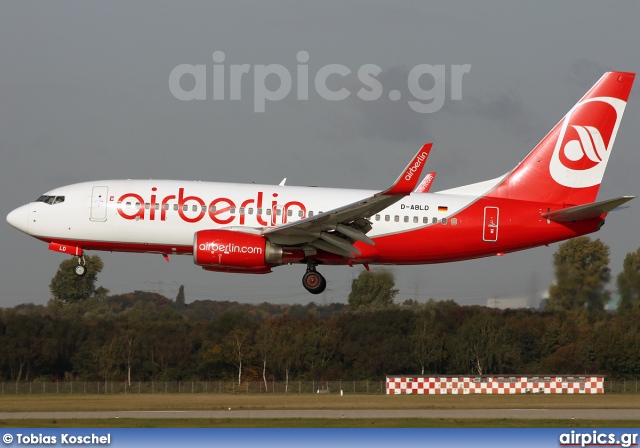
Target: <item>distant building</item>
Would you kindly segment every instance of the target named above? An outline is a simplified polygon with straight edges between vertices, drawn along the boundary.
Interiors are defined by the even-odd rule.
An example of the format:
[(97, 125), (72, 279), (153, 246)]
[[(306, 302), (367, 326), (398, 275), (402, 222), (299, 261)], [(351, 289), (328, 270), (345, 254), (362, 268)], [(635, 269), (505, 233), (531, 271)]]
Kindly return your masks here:
[(548, 291), (532, 291), (529, 296), (509, 297), (496, 297), (487, 299), (487, 307), (498, 309), (521, 309), (525, 308), (530, 309), (540, 309), (541, 304), (548, 296)]
[(610, 301), (606, 304), (605, 305), (605, 310), (610, 311), (617, 311), (621, 297), (618, 291), (612, 291), (611, 293), (611, 297)]
[(487, 299), (487, 307), (491, 308), (502, 309), (508, 309), (529, 308), (529, 302), (528, 298), (524, 297), (510, 297), (508, 298), (491, 298)]

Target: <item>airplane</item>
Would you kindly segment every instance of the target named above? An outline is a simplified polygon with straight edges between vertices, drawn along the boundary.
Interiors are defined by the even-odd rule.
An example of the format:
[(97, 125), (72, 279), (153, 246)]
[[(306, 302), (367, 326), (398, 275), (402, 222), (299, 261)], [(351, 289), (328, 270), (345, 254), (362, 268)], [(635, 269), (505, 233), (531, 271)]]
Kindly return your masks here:
[(228, 183), (169, 180), (104, 180), (80, 183), (54, 189), (9, 213), (6, 220), (15, 228), (49, 244), (49, 249), (77, 257), (76, 275), (86, 274), (85, 251), (92, 250), (162, 254), (168, 262), (170, 255), (192, 255), (195, 264), (208, 271), (265, 275), (278, 266), (290, 264), (307, 265), (301, 283), (312, 295), (324, 292), (327, 282), (317, 269), (321, 265), (363, 265), (368, 271), (370, 265), (413, 265), (451, 262), (505, 254), (557, 242), (600, 230), (609, 212), (632, 199), (633, 195), (595, 201), (636, 74), (608, 71), (513, 170), (495, 179), (433, 193), (414, 192), (432, 146), (424, 144), (390, 187), (380, 191), (294, 186)]

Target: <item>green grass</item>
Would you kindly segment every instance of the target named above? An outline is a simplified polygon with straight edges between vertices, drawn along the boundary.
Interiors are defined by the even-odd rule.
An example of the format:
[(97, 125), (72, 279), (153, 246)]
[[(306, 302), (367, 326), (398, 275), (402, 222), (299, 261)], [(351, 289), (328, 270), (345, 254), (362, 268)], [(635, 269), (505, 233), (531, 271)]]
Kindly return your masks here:
[(43, 428), (81, 428), (85, 427), (98, 428), (564, 428), (568, 427), (573, 428), (636, 428), (640, 425), (639, 421), (617, 420), (596, 420), (504, 419), (421, 419), (412, 418), (408, 419), (83, 419), (29, 420), (25, 419), (0, 421), (0, 428), (24, 428), (28, 427)]
[(47, 411), (116, 411), (225, 410), (230, 407), (234, 410), (242, 410), (333, 409), (337, 410), (358, 409), (538, 409), (640, 409), (639, 396), (606, 394), (600, 395), (400, 395), (391, 396), (383, 395), (347, 395), (287, 394), (189, 394), (67, 395), (35, 395), (0, 395), (0, 410), (7, 412)]
[[(637, 396), (625, 395), (455, 395), (420, 396), (404, 395), (393, 396), (379, 395), (257, 394), (175, 394), (79, 395), (0, 395), (0, 410), (7, 412), (136, 411), (214, 410), (259, 410), (276, 409), (281, 410), (424, 409), (640, 409), (640, 401)], [(51, 427), (160, 428), (173, 427), (177, 428), (206, 427), (235, 428), (241, 427), (266, 428), (447, 428), (457, 427), (542, 428), (570, 427), (574, 428), (611, 427), (640, 427), (640, 421), (614, 420), (450, 419), (389, 418), (373, 419), (306, 419), (298, 418), (276, 419), (147, 419), (120, 418), (116, 419), (59, 419), (53, 420), (49, 419), (17, 419), (0, 421), (0, 427)]]

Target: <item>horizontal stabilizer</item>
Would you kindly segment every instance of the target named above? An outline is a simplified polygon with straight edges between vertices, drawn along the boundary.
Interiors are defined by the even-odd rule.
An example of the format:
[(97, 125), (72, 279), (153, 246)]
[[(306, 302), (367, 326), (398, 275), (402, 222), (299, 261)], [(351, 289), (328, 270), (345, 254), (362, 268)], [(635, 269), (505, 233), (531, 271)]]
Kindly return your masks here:
[(577, 206), (564, 209), (547, 212), (541, 214), (542, 217), (556, 222), (570, 222), (600, 217), (634, 198), (636, 196), (623, 196), (623, 197), (596, 202)]

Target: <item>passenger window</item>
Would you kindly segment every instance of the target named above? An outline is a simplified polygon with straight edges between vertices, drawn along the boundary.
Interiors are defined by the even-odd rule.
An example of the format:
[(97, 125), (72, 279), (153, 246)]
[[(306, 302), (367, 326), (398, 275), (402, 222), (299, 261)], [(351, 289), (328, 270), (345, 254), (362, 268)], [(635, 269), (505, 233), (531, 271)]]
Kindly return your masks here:
[(420, 222), (419, 221), (419, 218), (416, 216), (414, 216), (413, 222), (416, 223)]
[(144, 207), (146, 210), (150, 209), (150, 205), (149, 203), (145, 203), (144, 206)]
[(299, 210), (298, 215), (298, 216), (302, 218), (304, 215), (303, 211), (301, 210)]
[(262, 208), (258, 208), (257, 210), (257, 214), (260, 215), (262, 214)]
[(245, 214), (245, 210), (242, 206), (240, 209), (239, 207), (239, 213), (240, 215), (244, 215)]
[(173, 210), (176, 211), (178, 211), (178, 206), (179, 208), (178, 204), (174, 204), (173, 206)]
[(210, 211), (211, 213), (215, 213), (217, 209), (216, 206), (212, 206), (214, 205), (210, 206)]
[(249, 207), (251, 208), (248, 208), (248, 214), (252, 215), (253, 213), (253, 208)]
[(394, 217), (394, 222), (399, 222), (399, 217), (400, 216), (396, 215)]
[(230, 207), (230, 212), (231, 214), (235, 214), (236, 210), (236, 208), (234, 207)]
[(198, 211), (198, 209), (197, 205), (193, 205), (192, 207), (192, 211), (194, 212)]
[(163, 207), (164, 210), (169, 210), (169, 204), (165, 203)]
[(438, 219), (437, 217), (433, 217), (432, 220), (432, 224), (436, 224), (438, 223)]
[(271, 215), (271, 209), (266, 209), (266, 215)]
[(375, 221), (380, 221), (380, 215), (378, 214), (376, 215), (375, 216)]
[(131, 208), (132, 203), (131, 202), (127, 202), (126, 205), (127, 208)]
[(308, 216), (311, 217), (315, 216), (314, 215), (314, 212), (313, 211), (309, 211), (309, 212)]
[(136, 209), (140, 209), (141, 207), (141, 203), (137, 202), (136, 203), (135, 205)]
[(390, 215), (385, 215), (385, 221), (388, 221), (386, 222), (390, 221)]
[(276, 208), (276, 215), (279, 216), (281, 215), (282, 211), (282, 210), (278, 208), (277, 210)]
[(188, 205), (184, 204), (183, 207), (183, 211), (188, 211)]
[(404, 222), (407, 223), (409, 222), (409, 218), (408, 216), (404, 216)]
[(456, 226), (457, 224), (457, 218), (452, 218), (451, 221), (451, 225)]
[(447, 218), (442, 218), (442, 224), (445, 225), (447, 224)]
[(287, 212), (287, 216), (291, 217), (293, 214), (292, 210), (288, 210)]
[(158, 203), (154, 204), (154, 206), (155, 210), (159, 210), (160, 208), (160, 204), (156, 204)]
[(428, 217), (423, 217), (423, 222), (424, 224), (428, 224)]

